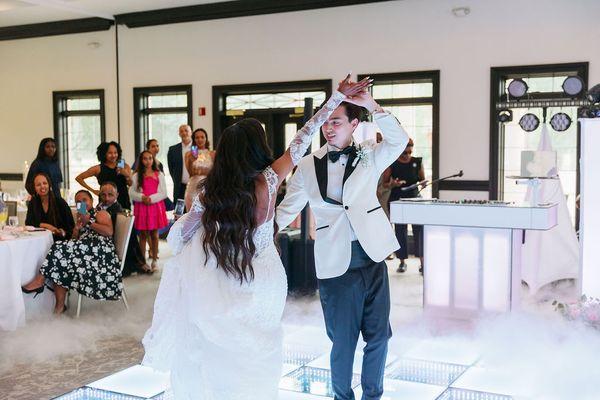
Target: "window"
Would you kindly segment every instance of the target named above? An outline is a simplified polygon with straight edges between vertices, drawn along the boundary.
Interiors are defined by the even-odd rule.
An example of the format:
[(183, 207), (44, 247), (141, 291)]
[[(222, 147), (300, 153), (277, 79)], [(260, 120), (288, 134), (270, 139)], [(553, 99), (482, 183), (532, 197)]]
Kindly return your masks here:
[[(213, 122), (215, 143), (217, 142), (223, 129), (243, 118), (255, 118), (262, 124), (267, 136), (267, 141), (273, 151), (275, 157), (282, 155), (299, 128), (301, 128), (303, 121), (303, 115), (306, 98), (312, 98), (312, 103), (315, 111), (326, 101), (331, 92), (331, 80), (283, 82), (217, 86), (213, 86)], [(312, 152), (321, 147), (321, 137), (320, 133), (314, 136), (312, 144)]]
[[(59, 152), (59, 158), (64, 180), (63, 186), (72, 194), (83, 188), (74, 180), (77, 175), (98, 163), (96, 156), (96, 148), (105, 138), (104, 90), (96, 90), (53, 92), (54, 120), (55, 139), (57, 140)], [(69, 194), (65, 193), (65, 198), (72, 200)]]
[[(144, 148), (148, 139), (157, 139), (161, 150), (156, 158), (163, 164), (167, 186), (167, 193), (173, 193), (173, 183), (168, 169), (167, 156), (168, 148), (180, 142), (178, 131), (180, 125), (187, 124), (191, 126), (192, 122), (192, 85), (182, 85), (180, 86), (134, 88), (134, 108), (136, 148), (136, 157)], [(128, 164), (133, 165), (134, 159)]]
[[(359, 80), (366, 76), (370, 76), (375, 80), (372, 89), (372, 95), (379, 104), (398, 118), (402, 125), (414, 142), (413, 156), (423, 158), (423, 164), (427, 180), (438, 178), (438, 160), (437, 151), (439, 139), (439, 71), (426, 71), (403, 73), (360, 75)], [(425, 197), (438, 197), (438, 186), (428, 186), (420, 193)]]
[[(578, 108), (580, 99), (572, 99), (563, 93), (562, 85), (566, 77), (573, 75), (580, 76), (587, 87), (587, 64), (562, 64), (558, 65), (492, 68), (492, 84), (495, 89), (492, 94), (491, 133), (491, 169), (490, 174), (492, 191), (489, 197), (508, 201), (521, 202), (525, 200), (527, 185), (516, 185), (515, 180), (508, 177), (520, 175), (521, 152), (525, 150), (537, 150), (546, 115), (547, 128), (553, 149), (557, 152), (557, 166), (572, 221), (576, 226), (577, 216), (575, 202), (578, 191), (578, 149), (579, 137), (577, 123)], [(524, 80), (528, 87), (528, 94), (518, 102), (507, 96), (507, 88), (511, 81), (518, 78)], [(549, 123), (552, 116), (559, 112), (567, 114), (573, 122), (566, 131), (560, 132), (553, 130)], [(520, 118), (527, 113), (535, 114), (539, 119), (540, 123), (537, 129), (532, 132), (525, 132), (519, 125)], [(499, 109), (510, 109), (513, 115), (512, 121), (504, 123), (496, 121)]]
[(260, 109), (283, 108), (300, 108), (304, 107), (304, 98), (313, 98), (313, 104), (318, 105), (324, 103), (326, 94), (324, 91), (316, 91), (314, 92), (277, 93), (246, 94), (238, 95), (230, 95), (226, 97), (226, 110), (241, 110)]

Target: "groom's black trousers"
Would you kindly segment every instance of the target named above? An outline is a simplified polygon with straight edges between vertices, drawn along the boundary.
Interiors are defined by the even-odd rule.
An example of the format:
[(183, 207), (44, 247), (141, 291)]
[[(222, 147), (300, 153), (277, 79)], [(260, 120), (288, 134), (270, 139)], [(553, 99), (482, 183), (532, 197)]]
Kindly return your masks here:
[(389, 322), (390, 305), (389, 282), (385, 262), (374, 263), (363, 250), (358, 241), (353, 241), (352, 246), (352, 255), (348, 271), (339, 277), (319, 280), (319, 292), (324, 315), (327, 333), (333, 343), (330, 359), (332, 375), (332, 383), (335, 400), (351, 400), (355, 398), (352, 388), (352, 368), (359, 332), (366, 343), (362, 367), (361, 382), (363, 393), (362, 400), (379, 400), (383, 393), (383, 378), (389, 338), (392, 334)]

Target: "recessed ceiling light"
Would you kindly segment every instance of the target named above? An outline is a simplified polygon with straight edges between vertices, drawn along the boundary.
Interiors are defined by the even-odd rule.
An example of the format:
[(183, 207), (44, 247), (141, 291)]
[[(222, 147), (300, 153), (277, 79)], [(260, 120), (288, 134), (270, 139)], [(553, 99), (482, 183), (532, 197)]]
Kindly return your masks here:
[(460, 7), (456, 7), (452, 9), (452, 12), (455, 17), (465, 17), (470, 14), (471, 10), (470, 7), (464, 6)]

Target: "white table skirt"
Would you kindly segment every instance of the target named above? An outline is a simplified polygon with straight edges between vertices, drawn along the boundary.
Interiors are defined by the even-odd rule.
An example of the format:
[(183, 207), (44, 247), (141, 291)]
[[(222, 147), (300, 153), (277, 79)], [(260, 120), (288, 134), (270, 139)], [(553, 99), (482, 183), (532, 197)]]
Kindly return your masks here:
[(13, 240), (0, 241), (0, 330), (13, 330), (25, 325), (27, 309), (27, 317), (40, 313), (50, 314), (54, 303), (53, 294), (47, 289), (34, 299), (34, 294), (23, 294), (20, 286), (27, 284), (35, 277), (53, 242), (52, 234), (48, 231), (34, 232)]

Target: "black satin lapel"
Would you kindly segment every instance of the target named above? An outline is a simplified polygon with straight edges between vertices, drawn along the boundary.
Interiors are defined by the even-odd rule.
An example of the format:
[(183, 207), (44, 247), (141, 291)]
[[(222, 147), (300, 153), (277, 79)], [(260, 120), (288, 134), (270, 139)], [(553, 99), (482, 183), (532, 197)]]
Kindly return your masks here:
[(348, 178), (352, 173), (355, 169), (354, 162), (356, 158), (357, 157), (356, 152), (353, 152), (349, 154), (348, 161), (345, 168), (343, 180), (344, 184)]
[(324, 201), (327, 201), (327, 188), (328, 180), (327, 159), (327, 155), (325, 155), (320, 159), (314, 155), (314, 161), (316, 176), (320, 192), (321, 195)]

